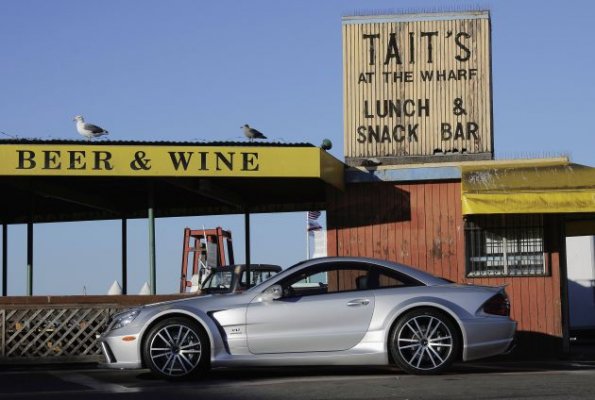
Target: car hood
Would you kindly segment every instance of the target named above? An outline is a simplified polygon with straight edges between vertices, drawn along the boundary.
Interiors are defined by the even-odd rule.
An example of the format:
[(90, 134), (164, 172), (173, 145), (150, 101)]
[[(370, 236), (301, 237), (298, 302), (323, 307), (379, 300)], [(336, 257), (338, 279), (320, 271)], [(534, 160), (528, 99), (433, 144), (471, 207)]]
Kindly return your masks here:
[(206, 312), (219, 309), (233, 305), (239, 304), (250, 300), (256, 295), (253, 293), (248, 294), (244, 293), (225, 293), (223, 294), (214, 294), (194, 296), (178, 299), (144, 305), (142, 308), (147, 311), (156, 311), (179, 308), (197, 308)]

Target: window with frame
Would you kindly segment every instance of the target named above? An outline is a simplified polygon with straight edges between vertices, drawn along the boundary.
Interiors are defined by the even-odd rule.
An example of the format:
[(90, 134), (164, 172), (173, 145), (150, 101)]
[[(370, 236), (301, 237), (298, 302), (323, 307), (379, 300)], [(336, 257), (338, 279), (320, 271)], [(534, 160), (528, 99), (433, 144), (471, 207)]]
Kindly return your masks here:
[(509, 215), (492, 215), (468, 216), (465, 222), (466, 256), (467, 264), (467, 276), (472, 277), (507, 276), (533, 276), (546, 274), (544, 254), (543, 225), (543, 215), (519, 215), (511, 214)]
[(314, 295), (361, 290), (368, 290), (399, 287), (404, 286), (419, 286), (420, 282), (391, 270), (372, 265), (361, 263), (333, 263), (309, 268), (287, 278), (281, 282), (284, 297), (289, 297)]

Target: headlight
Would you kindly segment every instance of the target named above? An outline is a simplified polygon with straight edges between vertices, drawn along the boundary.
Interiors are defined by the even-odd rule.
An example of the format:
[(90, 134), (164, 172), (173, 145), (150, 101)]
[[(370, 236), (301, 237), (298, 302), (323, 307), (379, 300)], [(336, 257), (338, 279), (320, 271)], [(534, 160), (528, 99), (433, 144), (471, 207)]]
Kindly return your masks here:
[(109, 331), (121, 328), (131, 323), (140, 313), (140, 309), (133, 309), (114, 315), (114, 316), (110, 325)]

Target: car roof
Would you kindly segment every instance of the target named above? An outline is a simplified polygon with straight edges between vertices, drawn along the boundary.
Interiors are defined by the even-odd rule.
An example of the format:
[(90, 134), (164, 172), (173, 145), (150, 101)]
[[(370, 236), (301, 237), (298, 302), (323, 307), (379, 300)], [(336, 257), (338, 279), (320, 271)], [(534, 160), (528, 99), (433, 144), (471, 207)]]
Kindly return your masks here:
[[(270, 264), (250, 264), (250, 269), (262, 270), (269, 271), (281, 271), (282, 267), (278, 265)], [(231, 265), (219, 266), (210, 268), (213, 271), (229, 271), (233, 270), (238, 267), (242, 269), (242, 270), (246, 269), (246, 264), (233, 264)]]
[(423, 283), (424, 285), (432, 286), (448, 284), (449, 282), (446, 280), (423, 271), (403, 264), (385, 260), (363, 257), (324, 257), (303, 261), (289, 268), (291, 269), (315, 265), (317, 264), (338, 263), (346, 263), (353, 262), (364, 263), (382, 266), (391, 269), (393, 269)]

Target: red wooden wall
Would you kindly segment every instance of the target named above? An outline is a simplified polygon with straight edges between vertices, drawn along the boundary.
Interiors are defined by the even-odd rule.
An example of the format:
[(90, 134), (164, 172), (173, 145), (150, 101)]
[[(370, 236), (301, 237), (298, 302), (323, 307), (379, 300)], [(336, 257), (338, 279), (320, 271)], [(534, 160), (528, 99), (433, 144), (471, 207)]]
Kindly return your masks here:
[(383, 182), (348, 184), (344, 192), (333, 193), (327, 209), (327, 243), (329, 256), (363, 256), (390, 260), (410, 265), (457, 282), (479, 284), (492, 286), (505, 285), (512, 305), (511, 317), (518, 322), (518, 330), (543, 334), (555, 337), (562, 337), (560, 273), (560, 223), (556, 217), (546, 217), (544, 225), (547, 277), (466, 278), (464, 220), (461, 211), (461, 189), (459, 181), (403, 183)]

